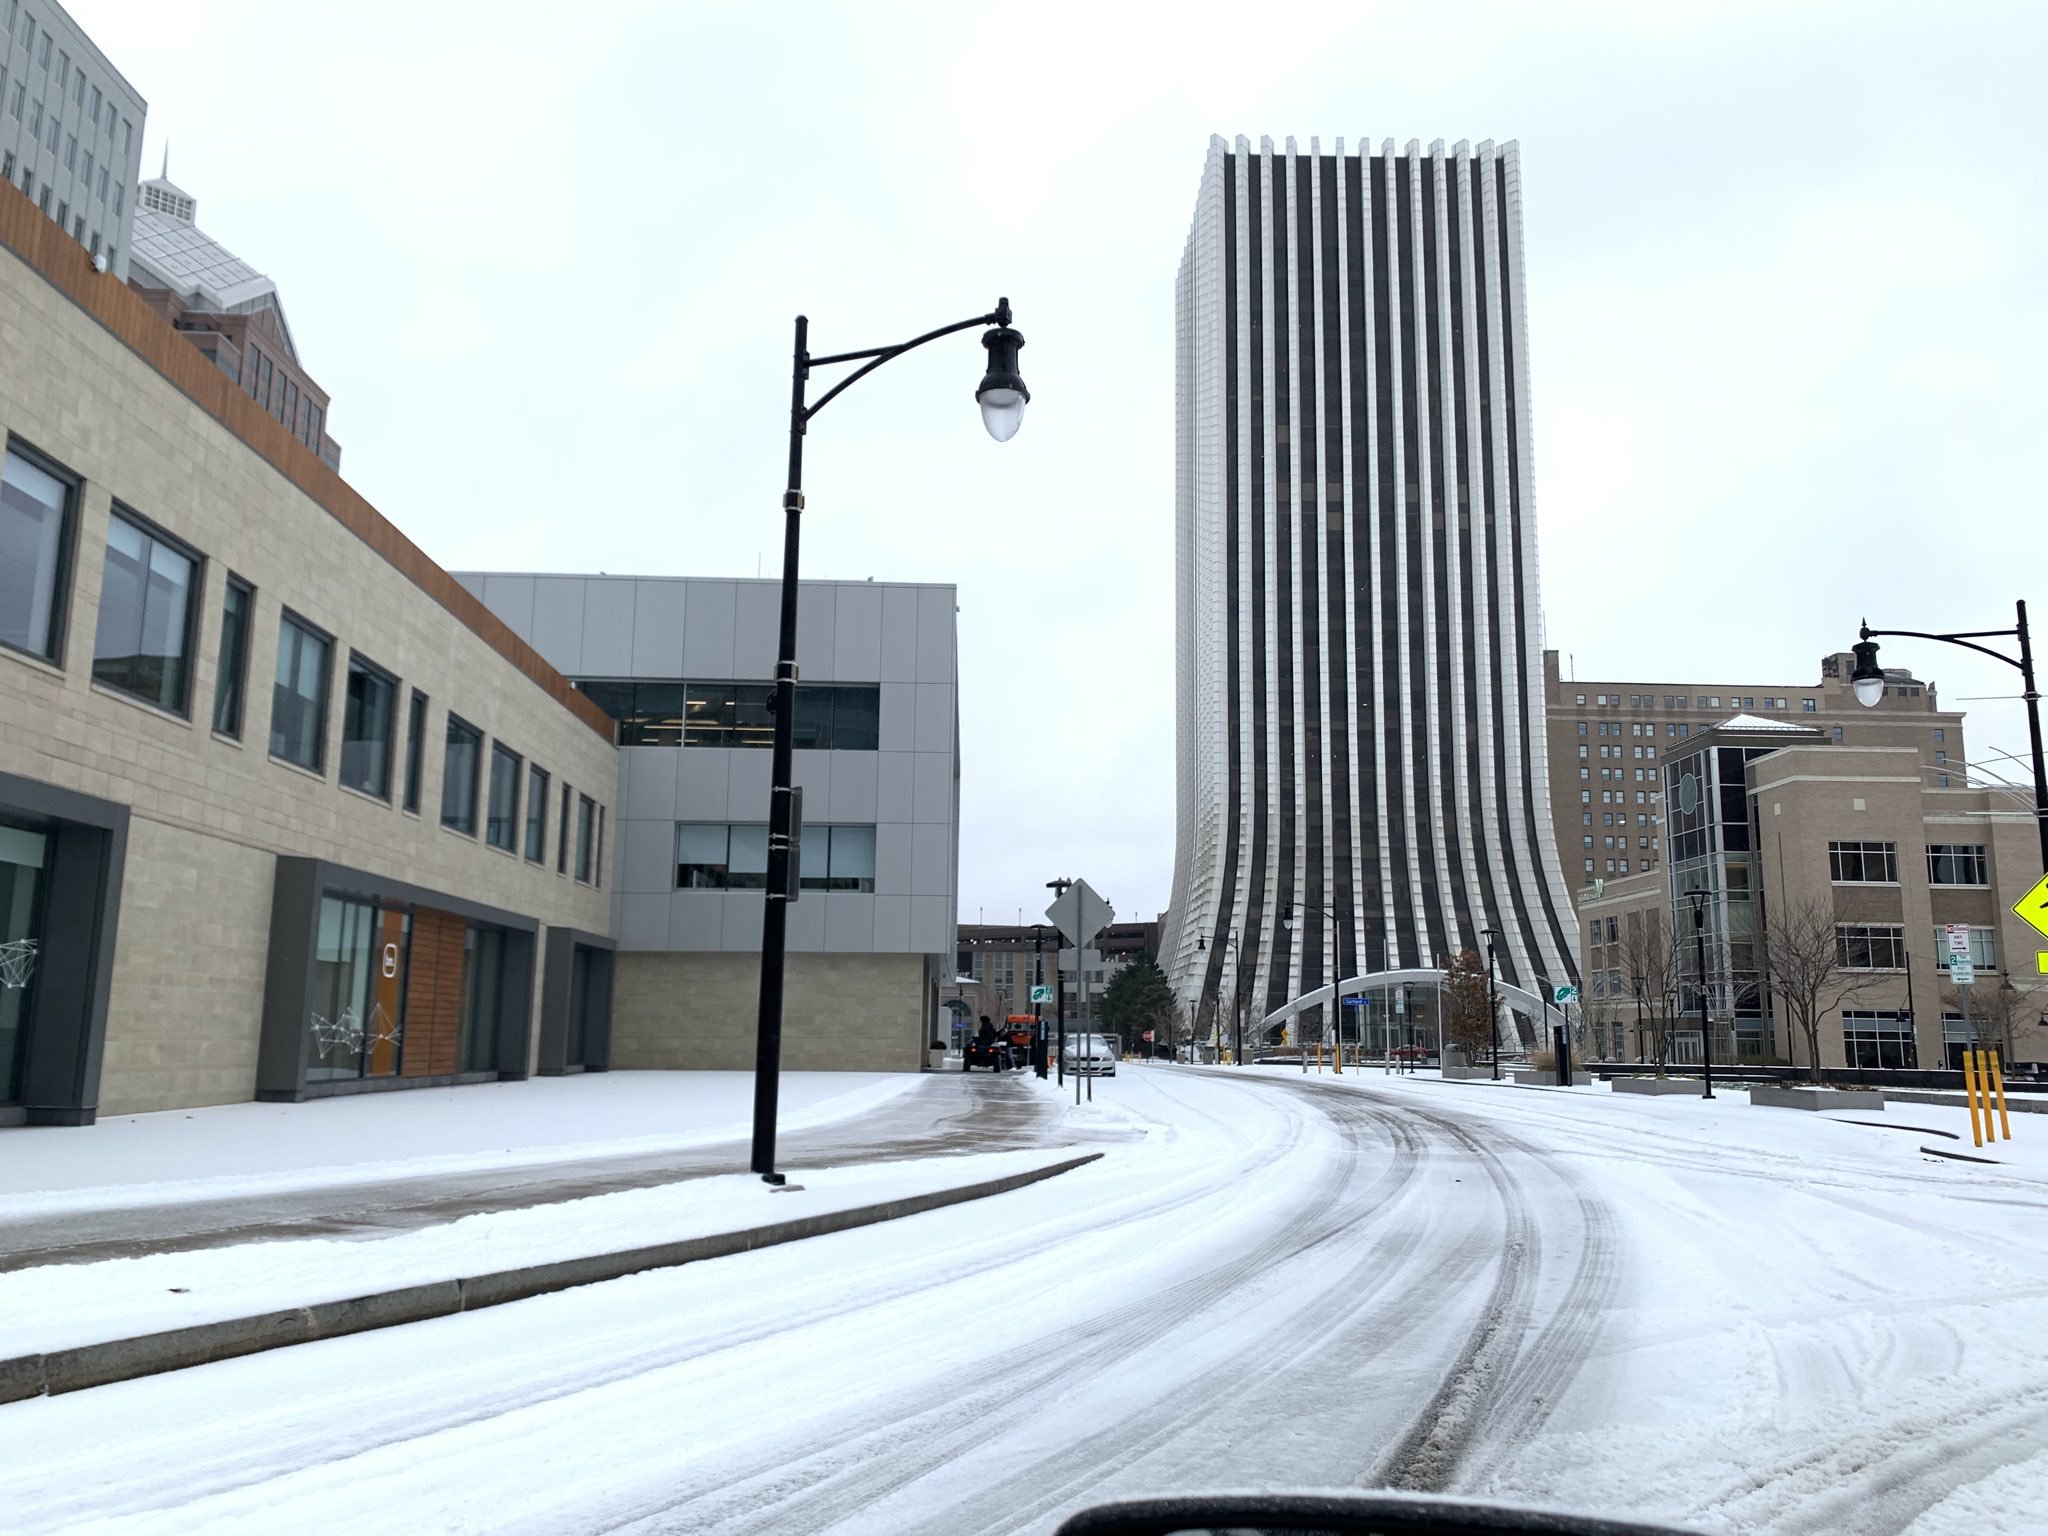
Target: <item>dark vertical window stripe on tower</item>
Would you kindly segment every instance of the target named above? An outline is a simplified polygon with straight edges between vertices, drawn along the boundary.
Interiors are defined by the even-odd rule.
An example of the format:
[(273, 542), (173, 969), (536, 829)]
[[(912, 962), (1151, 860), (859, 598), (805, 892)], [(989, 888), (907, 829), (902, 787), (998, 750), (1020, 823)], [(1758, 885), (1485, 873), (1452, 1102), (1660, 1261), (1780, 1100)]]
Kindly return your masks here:
[[(1225, 155), (1223, 170), (1224, 240), (1223, 273), (1224, 340), (1226, 555), (1225, 620), (1227, 807), (1223, 874), (1204, 987), (1206, 995), (1216, 997), (1226, 959), (1235, 900), (1241, 821), (1240, 755), (1241, 687), (1239, 644), (1238, 412), (1237, 278), (1236, 156)], [(1236, 999), (1230, 999), (1233, 1022)]]
[(1400, 632), (1396, 558), (1401, 522), (1400, 488), (1394, 478), (1393, 400), (1398, 384), (1392, 352), (1395, 281), (1390, 254), (1386, 186), (1387, 158), (1375, 155), (1370, 161), (1376, 402), (1376, 479), (1379, 495), (1376, 571), (1381, 610), (1378, 636), (1381, 708), (1379, 722), (1387, 776), (1386, 840), (1390, 843), (1397, 956), (1412, 954), (1415, 919), (1409, 880), (1412, 853), (1407, 840), (1405, 774), (1399, 728), (1408, 703), (1402, 692), (1399, 664), (1404, 639)]
[(1253, 798), (1251, 824), (1252, 860), (1244, 936), (1240, 948), (1245, 964), (1255, 976), (1265, 937), (1263, 926), (1267, 860), (1270, 761), (1266, 746), (1267, 693), (1265, 659), (1268, 653), (1263, 488), (1267, 477), (1263, 425), (1265, 383), (1263, 342), (1266, 330), (1263, 294), (1264, 244), (1262, 211), (1265, 155), (1252, 155), (1246, 161), (1248, 248), (1246, 306), (1248, 311), (1250, 471), (1244, 487), (1250, 503), (1252, 628), (1250, 654), (1252, 717)]
[(1329, 883), (1341, 922), (1336, 968), (1345, 975), (1355, 969), (1356, 892), (1351, 853), (1351, 732), (1346, 665), (1352, 639), (1346, 619), (1343, 553), (1344, 502), (1340, 490), (1343, 472), (1342, 367), (1338, 217), (1337, 159), (1323, 155), (1317, 164), (1322, 196), (1320, 243), (1323, 268), (1323, 327), (1319, 342), (1324, 446), (1314, 501), (1322, 515), (1329, 668), (1329, 708), (1325, 726), (1329, 763), (1332, 866)]
[[(1439, 201), (1436, 177), (1442, 162), (1434, 158), (1424, 162), (1422, 181), (1427, 330), (1427, 397), (1431, 404), (1429, 455), (1431, 470), (1430, 536), (1434, 560), (1434, 628), (1437, 638), (1438, 737), (1433, 744), (1446, 820), (1446, 839), (1457, 933), (1471, 932), (1471, 914), (1463, 835), (1471, 820), (1458, 814), (1466, 799), (1459, 791), (1453, 723), (1457, 710), (1457, 691), (1451, 669), (1451, 637), (1456, 618), (1449, 587), (1448, 556), (1449, 547), (1444, 446), (1448, 426), (1443, 413), (1441, 352), (1444, 317), (1441, 310), (1441, 276), (1436, 224)], [(1429, 964), (1450, 952), (1448, 935), (1435, 934), (1435, 954), (1424, 961)]]
[[(1314, 263), (1316, 246), (1312, 158), (1295, 158), (1294, 223), (1296, 237), (1295, 314), (1299, 362), (1296, 389), (1299, 441), (1294, 444), (1297, 467), (1295, 505), (1301, 544), (1300, 591), (1302, 682), (1299, 704), (1303, 741), (1297, 775), (1305, 818), (1305, 903), (1328, 910), (1324, 843), (1329, 811), (1325, 798), (1323, 745), (1319, 535), (1323, 520), (1318, 485), (1322, 469), (1317, 448), (1317, 350), (1320, 339), (1315, 323)], [(1324, 984), (1327, 923), (1312, 912), (1304, 915), (1302, 987)]]
[[(1515, 699), (1526, 745), (1520, 791), (1534, 868), (1531, 881), (1539, 897), (1556, 954), (1570, 956), (1577, 946), (1566, 939), (1546, 880), (1542, 878), (1542, 839), (1537, 818), (1531, 759), (1543, 746), (1531, 726), (1526, 654), (1529, 633), (1519, 474), (1519, 392), (1515, 387), (1515, 339), (1516, 329), (1508, 223), (1509, 211), (1504, 160), (1495, 159), (1497, 205), (1501, 215), (1497, 225), (1503, 318), (1501, 339), (1504, 373), (1507, 380), (1505, 424), (1507, 450), (1509, 511), (1513, 542), (1516, 639)], [(1528, 934), (1532, 954), (1541, 955), (1533, 928)]]
[[(1452, 301), (1453, 381), (1456, 416), (1457, 535), (1461, 557), (1461, 622), (1463, 641), (1462, 709), (1466, 728), (1466, 799), (1470, 848), (1478, 866), (1479, 888), (1487, 928), (1501, 928), (1495, 891), (1494, 874), (1484, 835), (1484, 808), (1480, 796), (1482, 769), (1476, 613), (1483, 594), (1475, 575), (1473, 489), (1470, 480), (1470, 382), (1466, 368), (1465, 334), (1475, 302), (1465, 286), (1464, 269), (1466, 199), (1457, 182), (1454, 165), (1447, 192), (1452, 204), (1448, 223)], [(1483, 948), (1478, 927), (1467, 926), (1461, 936), (1461, 947)]]
[[(1276, 644), (1277, 713), (1275, 794), (1279, 820), (1275, 893), (1281, 904), (1297, 900), (1296, 844), (1302, 795), (1301, 774), (1294, 743), (1296, 701), (1293, 673), (1300, 605), (1294, 601), (1294, 565), (1291, 547), (1293, 446), (1290, 433), (1291, 380), (1288, 341), (1291, 334), (1287, 240), (1290, 210), (1287, 162), (1276, 156), (1271, 187), (1273, 245), (1269, 255), (1274, 302), (1269, 325), (1274, 347), (1273, 391), (1275, 424), (1273, 459), (1275, 593), (1278, 606), (1271, 625)], [(1276, 934), (1268, 987), (1269, 1007), (1279, 1007), (1300, 991), (1291, 960), (1293, 939)]]
[(1364, 184), (1370, 167), (1369, 156), (1362, 154), (1344, 160), (1347, 189), (1346, 238), (1348, 253), (1346, 268), (1350, 394), (1351, 457), (1345, 468), (1350, 488), (1354, 570), (1352, 597), (1356, 615), (1353, 642), (1358, 693), (1347, 729), (1358, 763), (1360, 815), (1359, 834), (1361, 864), (1358, 871), (1365, 953), (1361, 958), (1360, 971), (1383, 971), (1386, 967), (1382, 825), (1378, 813), (1378, 764), (1370, 745), (1378, 728), (1374, 718), (1378, 689), (1370, 630), (1373, 542), (1368, 491), (1371, 453), (1367, 408), (1366, 281), (1371, 255), (1367, 246)]
[[(1475, 246), (1475, 268), (1480, 291), (1474, 295), (1480, 367), (1480, 406), (1484, 507), (1484, 536), (1490, 576), (1484, 597), (1490, 614), (1490, 646), (1494, 683), (1488, 703), (1494, 722), (1494, 770), (1497, 789), (1497, 825), (1508, 888), (1520, 933), (1526, 945), (1534, 936), (1512, 834), (1515, 794), (1506, 769), (1506, 727), (1504, 690), (1508, 683), (1503, 644), (1503, 617), (1498, 599), (1498, 574), (1501, 555), (1494, 467), (1495, 424), (1490, 390), (1492, 346), (1487, 303), (1493, 291), (1485, 276), (1483, 246)], [(1479, 166), (1472, 182), (1473, 226), (1477, 242), (1487, 237), (1480, 178), (1485, 168)], [(1498, 957), (1510, 981), (1526, 986), (1532, 978), (1520, 975), (1511, 946)]]
[(1423, 401), (1420, 397), (1418, 360), (1424, 336), (1414, 279), (1415, 217), (1412, 160), (1405, 156), (1397, 161), (1395, 210), (1398, 216), (1393, 252), (1397, 269), (1401, 326), (1400, 379), (1404, 407), (1402, 420), (1403, 476), (1400, 528), (1405, 560), (1405, 595), (1408, 609), (1407, 644), (1410, 684), (1404, 707), (1410, 733), (1410, 782), (1417, 826), (1414, 855), (1423, 901), (1422, 932), (1405, 928), (1401, 938), (1401, 964), (1414, 967), (1442, 948), (1443, 932), (1434, 830), (1426, 792), (1431, 777), (1430, 756), (1432, 751), (1427, 710), (1428, 596), (1422, 584), (1425, 515), (1421, 495)]

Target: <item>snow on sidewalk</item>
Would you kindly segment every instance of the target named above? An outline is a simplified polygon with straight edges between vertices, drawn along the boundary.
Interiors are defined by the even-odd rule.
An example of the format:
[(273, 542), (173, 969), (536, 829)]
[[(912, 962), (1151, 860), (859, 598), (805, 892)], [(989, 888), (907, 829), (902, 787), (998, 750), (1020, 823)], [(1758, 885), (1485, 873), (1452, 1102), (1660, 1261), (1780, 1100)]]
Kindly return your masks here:
[(165, 1253), (86, 1264), (52, 1265), (0, 1274), (0, 1359), (366, 1295), (374, 1292), (735, 1231), (960, 1187), (1058, 1163), (1075, 1155), (1073, 1148), (961, 1155), (797, 1172), (802, 1189), (775, 1194), (751, 1174), (727, 1175), (516, 1210), (482, 1214), (384, 1239), (304, 1239)]
[[(247, 1103), (104, 1118), (94, 1127), (0, 1132), (0, 1219), (278, 1193), (294, 1189), (657, 1152), (746, 1137), (754, 1087), (752, 1073), (634, 1071), (360, 1095), (295, 1104)], [(814, 1073), (782, 1074), (779, 1125), (784, 1133), (866, 1114), (926, 1081), (920, 1074)]]

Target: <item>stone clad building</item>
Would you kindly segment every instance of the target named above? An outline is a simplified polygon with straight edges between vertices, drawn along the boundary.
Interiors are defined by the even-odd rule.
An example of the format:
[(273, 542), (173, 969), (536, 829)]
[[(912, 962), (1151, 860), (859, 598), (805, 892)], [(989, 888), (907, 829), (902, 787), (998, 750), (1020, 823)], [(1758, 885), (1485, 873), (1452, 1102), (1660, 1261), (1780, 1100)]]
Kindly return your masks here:
[(605, 1065), (618, 771), (609, 718), (400, 532), (13, 187), (0, 187), (0, 1047), (0, 1123), (90, 1124), (98, 1114), (492, 1079)]

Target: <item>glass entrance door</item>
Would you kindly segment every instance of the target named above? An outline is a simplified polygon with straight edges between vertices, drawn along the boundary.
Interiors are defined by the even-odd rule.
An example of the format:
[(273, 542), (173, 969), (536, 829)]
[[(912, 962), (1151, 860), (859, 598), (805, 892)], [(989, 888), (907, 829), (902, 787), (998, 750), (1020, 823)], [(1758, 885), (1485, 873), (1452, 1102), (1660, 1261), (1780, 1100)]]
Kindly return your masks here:
[(39, 957), (42, 878), (49, 847), (47, 834), (0, 823), (0, 1103), (14, 1102), (20, 1098), (20, 1077), (36, 964)]

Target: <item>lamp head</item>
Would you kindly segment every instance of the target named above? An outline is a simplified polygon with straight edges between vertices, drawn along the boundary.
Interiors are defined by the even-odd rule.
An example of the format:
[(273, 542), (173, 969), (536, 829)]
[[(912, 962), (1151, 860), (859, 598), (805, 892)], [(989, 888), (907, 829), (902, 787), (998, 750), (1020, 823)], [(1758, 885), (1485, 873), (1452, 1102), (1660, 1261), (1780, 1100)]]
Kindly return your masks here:
[(1024, 344), (1023, 335), (1009, 326), (1010, 308), (1006, 297), (1000, 300), (995, 314), (1000, 324), (983, 334), (982, 343), (988, 353), (987, 369), (976, 393), (985, 425), (992, 438), (999, 442), (1009, 441), (1021, 424), (1025, 405), (1031, 397), (1019, 371), (1018, 352)]
[(1858, 702), (1866, 708), (1876, 707), (1884, 695), (1886, 683), (1883, 671), (1877, 663), (1878, 645), (1869, 638), (1867, 623), (1860, 631), (1862, 637), (1852, 649), (1856, 661), (1851, 675), (1852, 690)]

